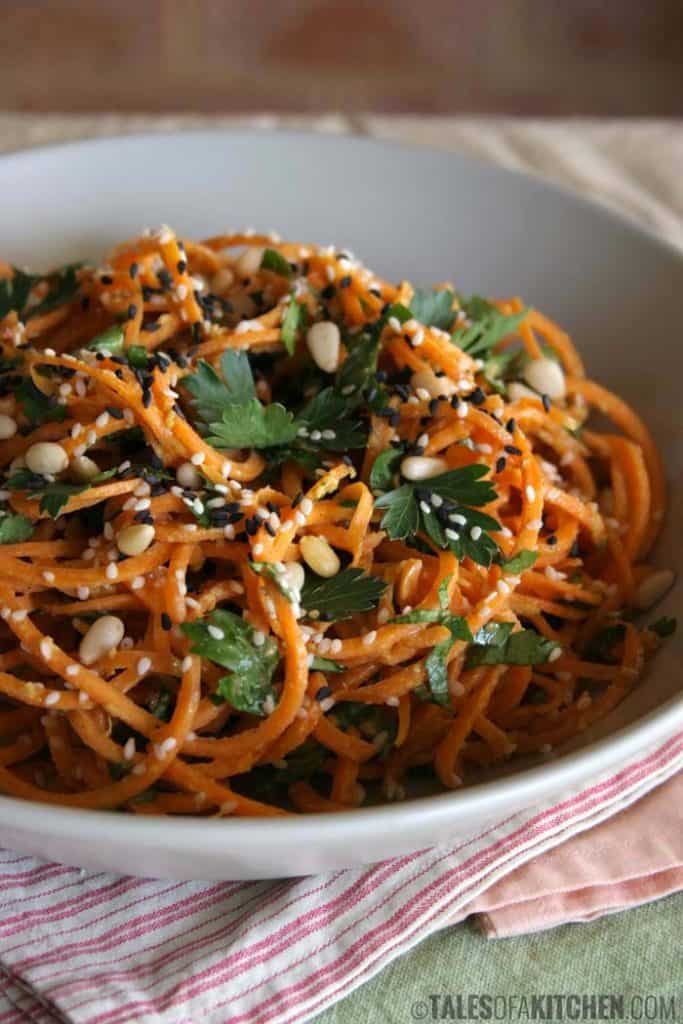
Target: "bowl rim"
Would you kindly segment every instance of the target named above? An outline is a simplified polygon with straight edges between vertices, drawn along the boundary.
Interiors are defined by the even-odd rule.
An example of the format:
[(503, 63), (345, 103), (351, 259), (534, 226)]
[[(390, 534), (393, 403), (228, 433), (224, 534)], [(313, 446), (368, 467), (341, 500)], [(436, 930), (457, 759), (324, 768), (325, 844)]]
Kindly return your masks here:
[[(683, 728), (683, 691), (634, 721), (582, 748), (504, 776), (474, 783), (461, 789), (340, 812), (268, 817), (212, 818), (169, 815), (165, 817), (116, 814), (113, 810), (94, 810), (30, 801), (0, 794), (0, 820), (17, 827), (35, 829), (35, 817), (40, 814), (40, 828), (61, 837), (85, 829), (93, 840), (110, 836), (112, 822), (125, 823), (130, 839), (145, 845), (158, 843), (160, 828), (173, 830), (173, 838), (189, 844), (206, 839), (207, 827), (214, 842), (221, 837), (232, 842), (240, 832), (249, 832), (249, 841), (272, 841), (283, 834), (283, 824), (300, 840), (339, 838), (340, 830), (360, 835), (410, 819), (417, 826), (444, 824), (455, 819), (455, 812), (465, 814), (481, 811), (495, 816), (509, 806), (512, 799), (538, 801), (548, 792), (566, 790), (588, 775), (599, 775), (607, 765), (625, 764), (630, 756), (644, 754), (658, 743), (673, 742), (678, 728)], [(140, 131), (74, 140), (59, 141), (0, 154), (0, 165), (25, 163), (61, 154), (75, 154), (114, 144), (126, 146), (181, 142), (189, 137), (214, 143), (232, 139), (275, 138), (294, 142), (303, 138), (323, 146), (343, 146), (350, 142), (364, 147), (426, 153), (531, 182), (538, 188), (583, 207), (668, 254), (683, 267), (683, 252), (674, 243), (595, 196), (583, 194), (538, 172), (507, 167), (492, 160), (460, 150), (344, 132), (268, 127), (233, 127), (214, 128), (200, 127), (156, 132)]]

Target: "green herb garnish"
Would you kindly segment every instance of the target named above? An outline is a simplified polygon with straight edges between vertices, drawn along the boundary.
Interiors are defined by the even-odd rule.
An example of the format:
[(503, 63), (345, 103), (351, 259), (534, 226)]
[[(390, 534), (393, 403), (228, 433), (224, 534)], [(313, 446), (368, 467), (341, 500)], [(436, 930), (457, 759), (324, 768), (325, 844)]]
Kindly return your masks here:
[(273, 638), (267, 637), (259, 644), (255, 642), (255, 631), (250, 624), (232, 612), (217, 608), (207, 619), (183, 624), (181, 628), (192, 642), (191, 651), (230, 670), (230, 674), (219, 679), (215, 697), (229, 703), (237, 710), (260, 716), (266, 714), (265, 706), (268, 699), (275, 700), (272, 685), (272, 678), (279, 661), (279, 650)]
[(0, 517), (0, 544), (11, 544), (20, 543), (30, 539), (33, 534), (33, 525), (30, 519), (24, 515), (16, 514), (7, 514)]
[(465, 664), (467, 669), (484, 665), (537, 665), (547, 663), (552, 653), (560, 647), (555, 641), (549, 640), (533, 629), (523, 629), (513, 633), (513, 623), (490, 621), (475, 634), (473, 643), (468, 648)]
[(307, 575), (301, 594), (301, 606), (309, 612), (316, 611), (323, 617), (336, 621), (352, 617), (353, 615), (369, 611), (376, 606), (386, 587), (384, 581), (372, 576), (368, 576), (360, 568), (349, 568), (328, 579)]

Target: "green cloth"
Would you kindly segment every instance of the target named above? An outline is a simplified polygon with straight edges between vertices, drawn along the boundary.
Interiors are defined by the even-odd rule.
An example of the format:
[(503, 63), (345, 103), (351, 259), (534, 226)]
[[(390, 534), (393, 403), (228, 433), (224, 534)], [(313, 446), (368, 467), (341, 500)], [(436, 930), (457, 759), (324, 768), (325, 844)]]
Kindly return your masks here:
[[(611, 915), (589, 923), (567, 925), (528, 936), (488, 941), (471, 921), (437, 933), (391, 964), (349, 996), (315, 1018), (315, 1024), (408, 1024), (411, 1020), (411, 1005), (433, 993), (511, 995), (558, 993), (624, 993), (626, 1004), (634, 993), (676, 998), (676, 1022), (683, 1021), (683, 892), (629, 911)], [(652, 1024), (667, 1020), (662, 1016), (655, 1016)], [(522, 1016), (508, 1019), (524, 1021), (530, 1019)]]

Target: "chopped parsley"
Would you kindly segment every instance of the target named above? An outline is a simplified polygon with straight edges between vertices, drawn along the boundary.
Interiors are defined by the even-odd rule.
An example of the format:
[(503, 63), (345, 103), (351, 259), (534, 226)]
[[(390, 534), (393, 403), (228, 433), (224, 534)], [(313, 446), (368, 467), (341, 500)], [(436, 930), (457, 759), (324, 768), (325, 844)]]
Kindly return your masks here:
[(33, 534), (33, 525), (30, 519), (24, 515), (16, 514), (4, 514), (0, 519), (0, 544), (9, 544), (20, 543), (30, 539)]
[(268, 699), (275, 700), (272, 684), (272, 678), (280, 659), (278, 648), (274, 638), (258, 636), (250, 624), (237, 615), (226, 610), (216, 609), (207, 619), (183, 624), (181, 628), (192, 642), (191, 651), (230, 670), (230, 674), (219, 679), (215, 695), (216, 702), (226, 701), (236, 710), (260, 716), (265, 715)]
[(282, 319), (281, 328), (281, 339), (285, 348), (290, 356), (294, 353), (299, 334), (306, 327), (307, 317), (307, 311), (305, 305), (299, 303), (292, 294)]
[(10, 491), (24, 491), (32, 498), (40, 498), (40, 510), (53, 518), (57, 517), (70, 498), (81, 493), (90, 487), (90, 483), (78, 484), (69, 483), (59, 480), (52, 482), (47, 481), (43, 476), (36, 474), (25, 468), (20, 468), (3, 485)]
[(286, 258), (278, 251), (270, 248), (266, 248), (263, 253), (261, 264), (261, 268), (272, 272), (284, 277), (290, 277), (292, 274), (292, 269)]
[(496, 307), (480, 296), (475, 295), (470, 298), (460, 300), (461, 307), (471, 325), (455, 329), (451, 339), (464, 351), (474, 358), (484, 358), (490, 355), (495, 345), (516, 329), (528, 313), (527, 308), (513, 315), (502, 314)]
[(439, 609), (419, 609), (392, 619), (396, 623), (428, 623), (441, 625), (450, 631), (450, 637), (434, 646), (427, 658), (425, 664), (432, 699), (439, 704), (448, 705), (450, 701), (448, 686), (447, 659), (455, 641), (472, 641), (472, 635), (466, 620), (450, 612), (448, 596), (448, 578), (439, 585)]
[(530, 568), (534, 565), (538, 557), (538, 552), (526, 549), (523, 549), (514, 556), (505, 561), (501, 562), (502, 571), (506, 574), (513, 575), (517, 575)]
[(63, 421), (67, 412), (65, 406), (59, 403), (55, 397), (43, 393), (34, 383), (30, 376), (24, 376), (16, 389), (16, 398), (24, 414), (32, 426), (36, 426), (48, 421)]
[(435, 291), (416, 289), (410, 304), (410, 311), (415, 318), (426, 326), (433, 326), (445, 331), (451, 331), (456, 315), (453, 306), (455, 295), (453, 291), (446, 289)]
[(544, 637), (534, 629), (523, 629), (513, 633), (514, 624), (510, 622), (501, 622), (491, 621), (484, 626), (474, 635), (474, 639), (467, 652), (465, 664), (466, 669), (485, 665), (489, 666), (502, 664), (513, 665), (538, 665), (546, 663), (554, 651), (560, 647), (557, 643)]

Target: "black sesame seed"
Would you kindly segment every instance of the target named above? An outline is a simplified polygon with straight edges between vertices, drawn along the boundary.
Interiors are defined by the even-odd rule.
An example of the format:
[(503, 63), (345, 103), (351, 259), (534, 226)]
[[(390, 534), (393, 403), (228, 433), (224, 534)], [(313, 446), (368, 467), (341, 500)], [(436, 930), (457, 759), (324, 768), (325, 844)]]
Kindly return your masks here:
[(478, 406), (484, 403), (486, 399), (486, 395), (480, 387), (477, 387), (469, 396), (470, 401), (476, 406)]
[(551, 546), (553, 546), (557, 544), (557, 539), (556, 535), (552, 534), (546, 538), (546, 543)]
[(375, 377), (376, 381), (381, 384), (386, 382), (388, 378), (387, 372), (383, 370), (376, 371)]
[(429, 413), (431, 417), (435, 416), (438, 411), (439, 407), (439, 399), (435, 397), (430, 400), (428, 405)]
[(106, 274), (100, 276), (100, 282), (105, 285), (109, 285), (113, 284), (113, 276)]
[(160, 322), (156, 321), (149, 323), (145, 325), (144, 330), (148, 333), (154, 333), (158, 331), (161, 327)]
[(516, 455), (521, 455), (522, 451), (517, 446), (511, 445), (505, 445), (503, 450), (509, 454)]
[(164, 289), (168, 289), (172, 287), (173, 283), (172, 277), (170, 273), (166, 268), (163, 268), (158, 271), (157, 276), (159, 281)]
[(497, 473), (501, 473), (505, 469), (506, 465), (506, 461), (505, 457), (501, 456), (496, 462), (495, 469)]
[(346, 454), (342, 456), (342, 460), (344, 464), (350, 467), (353, 467), (353, 461), (349, 455)]
[(253, 536), (257, 533), (260, 526), (260, 520), (255, 516), (245, 520), (245, 528), (249, 536)]
[(247, 542), (248, 538), (246, 531), (241, 531), (235, 535), (235, 540), (242, 543)]
[(133, 262), (129, 268), (129, 274), (130, 278), (134, 280), (137, 276), (139, 269), (139, 265), (137, 262)]
[(201, 341), (202, 333), (202, 325), (200, 321), (195, 321), (191, 326), (191, 330), (194, 343), (198, 343)]
[(454, 394), (451, 398), (450, 402), (451, 406), (453, 409), (457, 409), (460, 402), (459, 396), (455, 395)]
[(334, 297), (336, 293), (336, 289), (334, 284), (328, 284), (321, 292), (321, 296), (325, 301), (329, 300)]
[(549, 396), (544, 393), (541, 397), (543, 406), (545, 411), (549, 412), (551, 408), (551, 400)]
[(152, 398), (151, 392), (149, 390), (145, 389), (142, 394), (142, 403), (145, 408), (149, 408), (151, 404)]
[(516, 421), (514, 418), (510, 418), (507, 422), (505, 426), (506, 430), (510, 433), (514, 432), (516, 428)]
[(376, 298), (380, 298), (382, 297), (381, 292), (379, 289), (373, 287), (369, 289), (369, 293), (376, 297)]
[(348, 288), (351, 284), (352, 279), (350, 275), (345, 275), (340, 279), (339, 283), (340, 287), (344, 288)]
[(575, 540), (570, 549), (570, 557), (574, 558), (578, 558), (581, 554), (579, 544), (577, 540)]
[(303, 492), (298, 492), (292, 500), (291, 504), (292, 508), (296, 507), (300, 504), (304, 497)]
[(332, 694), (332, 690), (328, 685), (323, 686), (316, 692), (315, 697), (316, 701), (321, 701), (329, 698)]
[(177, 270), (179, 274), (184, 274), (187, 269), (187, 262), (184, 260), (179, 260), (177, 264)]
[(161, 625), (163, 630), (168, 631), (172, 628), (172, 621), (170, 617), (166, 612), (161, 612)]
[(270, 536), (274, 538), (277, 534), (276, 530), (268, 521), (264, 525), (265, 530)]

